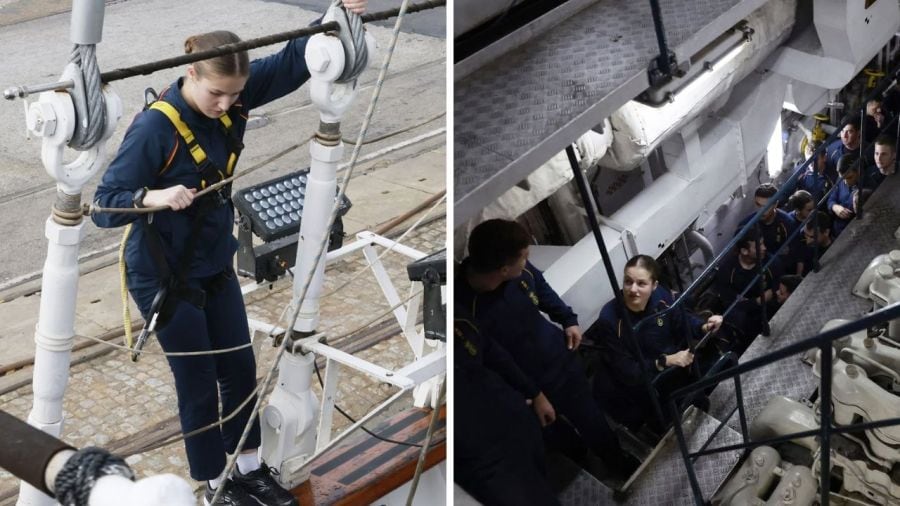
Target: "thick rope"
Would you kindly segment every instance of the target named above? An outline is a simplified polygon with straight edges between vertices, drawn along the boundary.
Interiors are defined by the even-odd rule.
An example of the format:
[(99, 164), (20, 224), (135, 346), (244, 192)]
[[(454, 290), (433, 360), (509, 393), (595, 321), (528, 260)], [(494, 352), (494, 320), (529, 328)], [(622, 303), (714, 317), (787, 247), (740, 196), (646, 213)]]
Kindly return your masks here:
[(59, 503), (64, 506), (88, 506), (91, 492), (98, 479), (108, 475), (118, 475), (131, 480), (135, 478), (134, 473), (123, 459), (113, 455), (105, 450), (94, 447), (87, 447), (76, 452), (65, 464), (54, 480), (54, 492)]
[(74, 101), (76, 112), (76, 126), (69, 146), (74, 149), (83, 151), (91, 148), (101, 139), (107, 122), (105, 99), (101, 91), (101, 75), (96, 59), (96, 45), (92, 44), (82, 45), (77, 43), (71, 52), (70, 62), (75, 64), (79, 68), (87, 103), (85, 104), (82, 97), (77, 97)]
[(123, 314), (125, 346), (131, 349), (134, 343), (130, 311), (129, 302), (129, 296), (127, 288), (127, 283), (125, 253), (126, 245), (132, 229), (132, 225), (130, 222), (125, 228), (118, 252), (118, 266), (120, 278), (120, 292), (123, 309)]

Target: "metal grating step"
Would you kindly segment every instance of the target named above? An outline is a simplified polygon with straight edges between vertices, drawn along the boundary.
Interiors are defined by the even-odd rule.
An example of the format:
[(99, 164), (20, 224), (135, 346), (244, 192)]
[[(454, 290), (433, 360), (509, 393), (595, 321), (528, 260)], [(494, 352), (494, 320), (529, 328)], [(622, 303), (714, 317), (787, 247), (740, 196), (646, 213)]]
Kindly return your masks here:
[[(648, 64), (659, 52), (648, 1), (602, 0), (577, 13), (546, 32), (456, 82), (454, 96), (455, 216), (457, 224), (463, 222), (614, 111), (648, 87)], [(680, 61), (707, 44), (765, 2), (761, 0), (660, 0), (669, 45)]]
[[(689, 505), (694, 503), (690, 485), (683, 460), (674, 433), (670, 432), (663, 440), (653, 461), (631, 486), (626, 501), (618, 503), (636, 506), (651, 505)], [(730, 451), (701, 457), (694, 464), (694, 470), (705, 498), (710, 497), (729, 473), (740, 457), (740, 451)], [(719, 420), (701, 411), (693, 409), (691, 414), (685, 417), (683, 425), (689, 451), (698, 451), (719, 425)], [(708, 447), (718, 447), (741, 442), (741, 435), (726, 425), (714, 438)]]

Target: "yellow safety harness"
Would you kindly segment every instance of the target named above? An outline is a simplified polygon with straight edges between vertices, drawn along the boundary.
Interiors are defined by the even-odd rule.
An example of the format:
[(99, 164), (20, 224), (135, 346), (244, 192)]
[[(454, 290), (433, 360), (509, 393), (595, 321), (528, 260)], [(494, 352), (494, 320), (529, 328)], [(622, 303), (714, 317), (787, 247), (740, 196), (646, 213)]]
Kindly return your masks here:
[[(227, 163), (224, 171), (214, 165), (209, 159), (205, 151), (199, 144), (194, 134), (182, 119), (178, 110), (169, 103), (162, 100), (157, 100), (145, 108), (156, 110), (164, 114), (172, 124), (185, 144), (200, 174), (200, 185), (202, 189), (232, 176), (243, 146), (241, 142), (233, 133), (233, 123), (227, 112), (218, 118), (227, 138), (229, 151)], [(218, 198), (220, 204), (230, 203), (231, 184), (206, 197), (194, 219), (191, 239), (185, 249), (184, 256), (181, 260), (178, 272), (172, 273), (165, 258), (157, 231), (148, 221), (147, 243), (158, 269), (163, 285), (172, 285), (173, 277), (179, 288), (172, 294), (198, 305), (203, 305), (206, 299), (194, 293), (186, 286), (186, 271), (193, 257), (194, 244), (202, 218), (213, 205), (211, 199)], [(133, 226), (129, 223), (124, 232), (119, 252), (121, 289), (123, 304), (123, 315), (125, 331), (125, 344), (130, 347), (134, 347), (127, 293), (126, 270), (124, 255), (125, 247)], [(177, 143), (166, 163), (159, 173), (163, 174), (172, 161), (178, 147)], [(151, 308), (151, 313), (160, 311), (162, 308)]]

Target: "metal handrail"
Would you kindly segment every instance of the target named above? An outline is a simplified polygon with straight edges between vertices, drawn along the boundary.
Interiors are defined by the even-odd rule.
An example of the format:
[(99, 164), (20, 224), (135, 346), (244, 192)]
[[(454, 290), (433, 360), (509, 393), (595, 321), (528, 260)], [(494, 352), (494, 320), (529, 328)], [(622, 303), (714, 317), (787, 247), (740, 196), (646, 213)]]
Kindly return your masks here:
[[(832, 427), (831, 395), (833, 352), (831, 345), (833, 341), (875, 325), (900, 317), (900, 301), (859, 319), (834, 328), (776, 350), (768, 354), (734, 366), (724, 371), (707, 376), (670, 394), (669, 407), (675, 420), (674, 427), (696, 503), (700, 505), (704, 504), (702, 494), (690, 459), (720, 452), (751, 449), (764, 444), (782, 442), (817, 435), (821, 444), (819, 449), (821, 469), (820, 475), (821, 505), (827, 506), (830, 475), (830, 435), (900, 424), (900, 418), (894, 418)], [(698, 390), (714, 386), (720, 382), (763, 367), (813, 348), (820, 348), (820, 399), (825, 399), (820, 410), (820, 428), (788, 434), (760, 441), (751, 442), (746, 440), (742, 443), (692, 452), (687, 449), (681, 422), (681, 414), (677, 407), (677, 399), (691, 395)]]

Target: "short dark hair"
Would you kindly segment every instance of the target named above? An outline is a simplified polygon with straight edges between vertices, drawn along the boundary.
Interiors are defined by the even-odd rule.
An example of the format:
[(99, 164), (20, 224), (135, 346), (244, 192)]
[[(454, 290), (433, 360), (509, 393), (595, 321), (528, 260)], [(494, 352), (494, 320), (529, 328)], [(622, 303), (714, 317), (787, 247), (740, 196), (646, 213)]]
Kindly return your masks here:
[(812, 195), (808, 191), (804, 190), (798, 190), (789, 198), (788, 203), (791, 208), (796, 211), (802, 210), (808, 203), (814, 202)]
[(661, 267), (655, 259), (647, 255), (640, 254), (634, 256), (625, 264), (624, 269), (627, 269), (633, 267), (638, 267), (643, 268), (649, 272), (650, 276), (653, 281), (659, 281), (662, 271)]
[(874, 142), (878, 145), (887, 146), (891, 147), (892, 151), (896, 152), (896, 141), (892, 136), (888, 135), (879, 135)]
[(843, 118), (841, 124), (846, 126), (847, 125), (852, 125), (858, 132), (861, 128), (862, 118), (860, 114), (856, 113), (848, 115)]
[(523, 226), (514, 221), (501, 219), (492, 219), (481, 223), (472, 230), (468, 242), (469, 259), (473, 268), (478, 272), (492, 272), (510, 264), (519, 258), (522, 251), (530, 245), (530, 236)]
[(779, 283), (784, 285), (790, 293), (793, 293), (803, 279), (802, 276), (796, 275), (785, 275), (780, 278)]
[(859, 158), (856, 153), (850, 152), (852, 153), (847, 153), (841, 156), (837, 163), (837, 170), (839, 175), (843, 176), (848, 173), (859, 170)]
[(832, 219), (829, 214), (821, 210), (816, 210), (816, 217), (807, 222), (806, 227), (812, 230), (816, 228), (816, 223), (819, 232), (823, 232), (832, 228)]
[(778, 190), (774, 184), (770, 183), (763, 183), (755, 190), (754, 197), (763, 197), (767, 199), (770, 198), (776, 194)]

